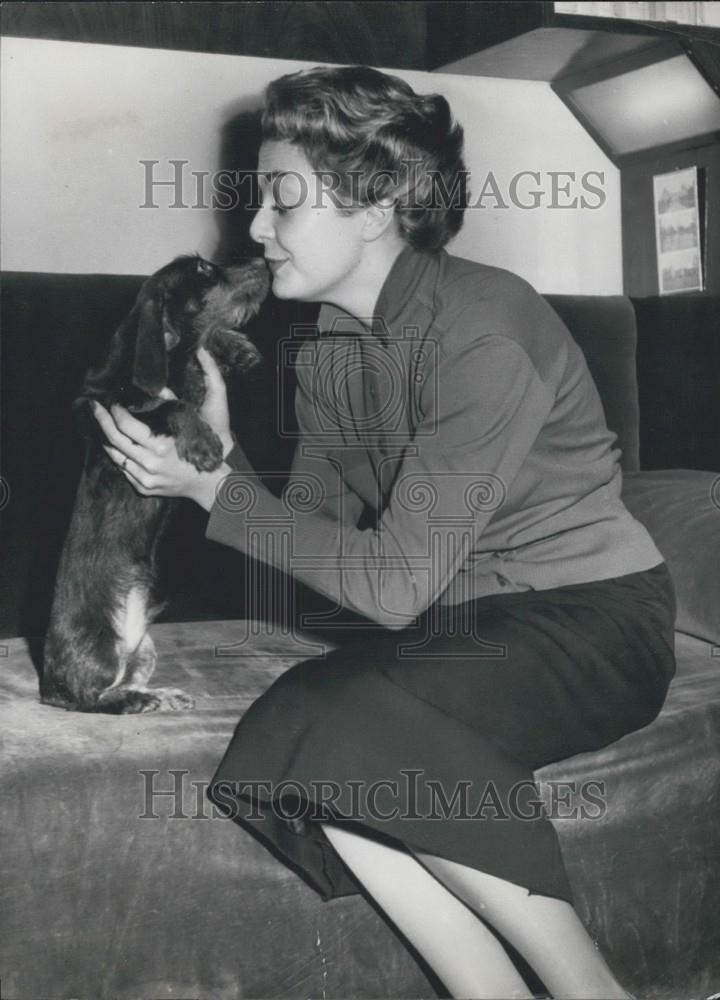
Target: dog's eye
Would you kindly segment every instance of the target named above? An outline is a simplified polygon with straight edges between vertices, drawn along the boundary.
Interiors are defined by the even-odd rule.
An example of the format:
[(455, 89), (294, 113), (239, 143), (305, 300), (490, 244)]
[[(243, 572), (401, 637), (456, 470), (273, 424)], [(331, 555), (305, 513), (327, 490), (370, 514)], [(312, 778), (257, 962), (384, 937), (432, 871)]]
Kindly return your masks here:
[(207, 277), (212, 277), (214, 273), (215, 269), (213, 264), (201, 258), (199, 258), (197, 262), (197, 269), (199, 273)]

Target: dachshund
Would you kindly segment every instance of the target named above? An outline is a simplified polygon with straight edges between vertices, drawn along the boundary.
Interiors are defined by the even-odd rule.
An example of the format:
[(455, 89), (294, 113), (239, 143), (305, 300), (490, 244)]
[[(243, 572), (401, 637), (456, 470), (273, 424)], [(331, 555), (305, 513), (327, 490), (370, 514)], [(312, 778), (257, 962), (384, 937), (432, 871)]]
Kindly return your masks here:
[[(222, 442), (198, 413), (206, 394), (204, 375), (195, 352), (202, 346), (212, 354), (225, 378), (233, 371), (245, 371), (260, 360), (260, 353), (241, 329), (259, 310), (269, 288), (268, 272), (262, 259), (223, 268), (194, 255), (177, 258), (146, 280), (129, 315), (114, 333), (102, 364), (88, 372), (74, 408), (86, 441), (85, 461), (60, 561), (45, 643), (40, 692), (42, 703), (77, 711), (123, 714), (193, 708), (193, 699), (180, 689), (147, 687), (156, 663), (156, 652), (147, 628), (163, 607), (156, 594), (157, 547), (177, 500), (170, 498), (140, 496), (101, 447), (106, 440), (91, 411), (95, 399), (107, 408), (119, 403), (150, 428), (153, 435), (173, 436), (179, 456), (203, 472), (217, 469), (223, 460)], [(178, 398), (170, 400), (159, 395), (166, 387)]]

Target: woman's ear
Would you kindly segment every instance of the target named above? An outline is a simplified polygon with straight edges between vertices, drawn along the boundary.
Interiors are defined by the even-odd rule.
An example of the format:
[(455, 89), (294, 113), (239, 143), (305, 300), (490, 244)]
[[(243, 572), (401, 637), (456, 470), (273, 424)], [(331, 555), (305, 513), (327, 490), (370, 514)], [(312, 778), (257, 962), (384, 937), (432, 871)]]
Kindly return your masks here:
[(369, 243), (381, 237), (394, 223), (395, 213), (395, 200), (388, 198), (370, 205), (363, 209), (365, 217), (362, 233), (363, 238)]

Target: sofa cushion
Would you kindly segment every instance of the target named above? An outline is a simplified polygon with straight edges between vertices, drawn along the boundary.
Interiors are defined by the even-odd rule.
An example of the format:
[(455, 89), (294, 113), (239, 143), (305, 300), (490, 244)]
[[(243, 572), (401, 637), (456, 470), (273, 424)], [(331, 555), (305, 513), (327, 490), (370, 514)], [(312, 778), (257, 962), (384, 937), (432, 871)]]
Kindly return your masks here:
[(657, 1000), (676, 1000), (708, 997), (720, 984), (720, 955), (717, 914), (720, 904), (717, 817), (720, 812), (720, 663), (711, 644), (676, 632), (677, 672), (660, 716), (649, 725), (596, 752), (578, 755), (536, 773), (547, 798), (556, 787), (555, 802), (568, 787), (573, 803), (599, 792), (600, 807), (586, 810), (586, 818), (564, 817), (568, 809), (560, 810), (556, 826), (576, 898), (576, 907), (621, 982), (634, 996)]
[(182, 686), (197, 697), (196, 711), (119, 717), (73, 713), (39, 704), (36, 677), (24, 639), (9, 640), (0, 678), (0, 721), (6, 764), (0, 777), (3, 900), (0, 963), (4, 996), (125, 1000), (154, 997), (235, 1000), (240, 997), (413, 997), (434, 995), (427, 978), (379, 915), (363, 900), (352, 896), (329, 905), (259, 842), (213, 810), (204, 793), (240, 716), (275, 677), (298, 659), (298, 645), (277, 634), (266, 647), (254, 636), (251, 656), (242, 622), (154, 626), (153, 633), (161, 662), (157, 682)]
[(676, 629), (712, 643), (720, 643), (720, 487), (720, 474), (680, 469), (676, 470), (632, 472), (624, 474), (622, 499), (629, 510), (648, 530), (666, 561), (675, 585), (677, 600)]

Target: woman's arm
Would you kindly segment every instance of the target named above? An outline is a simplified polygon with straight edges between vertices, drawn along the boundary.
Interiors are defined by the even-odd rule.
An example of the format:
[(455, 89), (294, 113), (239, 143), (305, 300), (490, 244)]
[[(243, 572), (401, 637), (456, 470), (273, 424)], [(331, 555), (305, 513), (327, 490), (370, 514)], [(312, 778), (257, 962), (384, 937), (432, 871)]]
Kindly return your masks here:
[(509, 337), (487, 335), (465, 340), (467, 346), (441, 363), (434, 398), (426, 398), (422, 407), (425, 415), (405, 455), (377, 530), (359, 531), (351, 517), (326, 516), (328, 508), (294, 501), (290, 493), (282, 501), (274, 497), (248, 469), (234, 472), (221, 482), (205, 536), (267, 561), (338, 602), (390, 628), (404, 628), (443, 592), (469, 554), (490, 518), (503, 506), (510, 488), (553, 405), (553, 393), (541, 379), (526, 352)]
[[(172, 438), (154, 436), (147, 425), (135, 418), (124, 408), (117, 406), (110, 412), (96, 402), (94, 412), (107, 438), (106, 451), (137, 491), (145, 496), (173, 496), (191, 499), (210, 512), (220, 483), (233, 470), (255, 476), (255, 471), (230, 429), (226, 388), (222, 375), (212, 356), (204, 349), (197, 353), (206, 377), (207, 395), (200, 413), (219, 437), (223, 446), (224, 462), (217, 470), (207, 473), (201, 472), (179, 457)], [(299, 385), (296, 397), (296, 412), (301, 436), (296, 449), (287, 493), (306, 496), (305, 505), (309, 504), (316, 513), (353, 525), (357, 524), (363, 509), (363, 500), (345, 483), (339, 464), (328, 454), (308, 391)], [(162, 390), (162, 398), (175, 398), (169, 390)]]
[(302, 418), (317, 432), (306, 437), (288, 487), (280, 500), (266, 489), (239, 448), (233, 449), (235, 472), (225, 463), (213, 473), (200, 473), (178, 457), (171, 438), (152, 438), (146, 426), (121, 409), (112, 417), (103, 411), (97, 415), (108, 437), (110, 453), (129, 480), (142, 495), (189, 496), (210, 512), (206, 537), (250, 554), (290, 574), (333, 600), (389, 628), (404, 628), (442, 593), (463, 564), (488, 522), (500, 509), (553, 404), (553, 392), (544, 384), (525, 351), (509, 337), (489, 335), (459, 340), (468, 345), (440, 363), (435, 393), (423, 399), (423, 418), (405, 455), (377, 529), (359, 530), (357, 524), (363, 502), (348, 487), (314, 419), (314, 407), (307, 391), (300, 395)]

